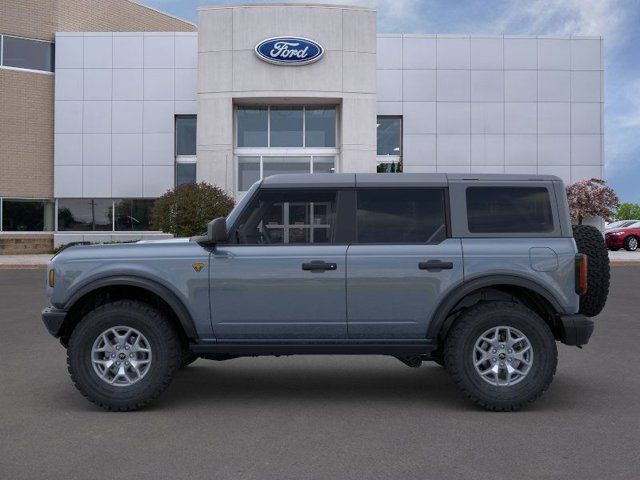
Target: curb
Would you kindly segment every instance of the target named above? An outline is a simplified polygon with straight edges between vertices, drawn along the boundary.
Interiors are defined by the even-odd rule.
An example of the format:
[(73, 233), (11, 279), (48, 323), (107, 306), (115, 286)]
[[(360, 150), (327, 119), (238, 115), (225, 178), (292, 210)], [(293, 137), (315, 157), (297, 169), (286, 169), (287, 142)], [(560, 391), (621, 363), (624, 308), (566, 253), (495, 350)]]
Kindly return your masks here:
[(0, 265), (0, 270), (17, 270), (38, 269), (46, 269), (48, 265), (44, 264), (3, 264), (5, 265)]

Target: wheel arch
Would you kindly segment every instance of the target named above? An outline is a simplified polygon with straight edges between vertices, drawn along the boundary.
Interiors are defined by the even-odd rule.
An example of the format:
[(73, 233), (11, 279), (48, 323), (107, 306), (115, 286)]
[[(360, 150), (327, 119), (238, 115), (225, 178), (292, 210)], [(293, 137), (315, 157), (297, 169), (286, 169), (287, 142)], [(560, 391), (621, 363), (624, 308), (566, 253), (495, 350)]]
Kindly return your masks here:
[(444, 337), (455, 320), (455, 313), (463, 307), (466, 299), (477, 297), (481, 299), (488, 292), (499, 292), (517, 299), (542, 316), (556, 335), (556, 327), (555, 322), (557, 314), (563, 311), (561, 304), (548, 289), (533, 280), (513, 275), (492, 275), (471, 280), (460, 285), (450, 291), (437, 307), (427, 330), (427, 338), (438, 341)]
[(191, 314), (180, 298), (168, 288), (155, 281), (146, 278), (129, 275), (117, 275), (95, 280), (81, 287), (72, 294), (66, 302), (64, 308), (67, 312), (61, 336), (63, 343), (78, 322), (87, 311), (109, 298), (127, 298), (144, 301), (148, 303), (154, 303), (169, 316), (179, 331), (185, 342), (197, 338), (197, 332)]

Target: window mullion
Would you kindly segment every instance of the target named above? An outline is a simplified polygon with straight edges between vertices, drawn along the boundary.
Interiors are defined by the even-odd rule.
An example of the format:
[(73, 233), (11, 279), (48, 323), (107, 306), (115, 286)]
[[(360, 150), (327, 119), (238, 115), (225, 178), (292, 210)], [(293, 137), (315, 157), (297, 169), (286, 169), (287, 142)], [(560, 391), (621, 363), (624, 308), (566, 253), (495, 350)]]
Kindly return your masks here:
[(304, 106), (302, 107), (303, 119), (302, 131), (303, 139), (303, 143), (302, 147), (305, 148), (306, 146), (306, 106)]
[(268, 116), (267, 131), (267, 148), (271, 148), (271, 106), (268, 106), (267, 109)]

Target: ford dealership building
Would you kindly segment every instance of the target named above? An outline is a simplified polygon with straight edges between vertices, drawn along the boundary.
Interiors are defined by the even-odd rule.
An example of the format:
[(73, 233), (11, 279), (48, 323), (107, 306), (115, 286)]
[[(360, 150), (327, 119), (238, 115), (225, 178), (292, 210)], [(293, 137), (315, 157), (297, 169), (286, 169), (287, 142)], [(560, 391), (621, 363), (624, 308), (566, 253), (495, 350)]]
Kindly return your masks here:
[[(52, 57), (48, 65), (3, 66), (27, 86), (33, 76), (53, 77), (50, 159), (50, 185), (25, 194), (13, 189), (36, 171), (22, 169), (13, 155), (3, 154), (0, 187), (2, 226), (0, 237), (13, 238), (26, 232), (54, 238), (56, 244), (80, 240), (121, 239), (155, 235), (148, 223), (152, 200), (182, 182), (205, 181), (221, 187), (237, 199), (259, 178), (285, 172), (356, 172), (395, 171), (400, 163), (404, 172), (506, 173), (555, 174), (568, 183), (585, 178), (603, 178), (603, 61), (601, 37), (568, 37), (378, 34), (375, 9), (332, 5), (273, 4), (201, 7), (197, 27), (170, 17), (170, 26), (161, 22), (162, 13), (151, 11), (159, 18), (157, 29), (112, 27), (112, 31), (80, 31), (76, 28), (58, 28), (46, 49)], [(4, 35), (4, 60), (13, 58), (7, 50), (17, 36)], [(2, 126), (0, 147), (7, 141), (8, 127)], [(20, 102), (30, 102), (27, 87)]]

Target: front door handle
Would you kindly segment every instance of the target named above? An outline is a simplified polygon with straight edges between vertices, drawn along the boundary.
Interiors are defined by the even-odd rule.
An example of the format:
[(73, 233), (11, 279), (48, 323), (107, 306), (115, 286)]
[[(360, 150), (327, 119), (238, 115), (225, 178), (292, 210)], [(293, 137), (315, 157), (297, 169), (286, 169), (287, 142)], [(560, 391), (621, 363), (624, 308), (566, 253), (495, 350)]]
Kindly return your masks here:
[(418, 265), (420, 270), (436, 271), (440, 271), (446, 269), (453, 269), (453, 262), (448, 262), (437, 260), (428, 260), (430, 261), (421, 262), (420, 261)]
[(307, 263), (302, 263), (302, 270), (316, 272), (322, 272), (328, 270), (337, 270), (337, 263), (329, 263), (319, 260), (314, 260)]

